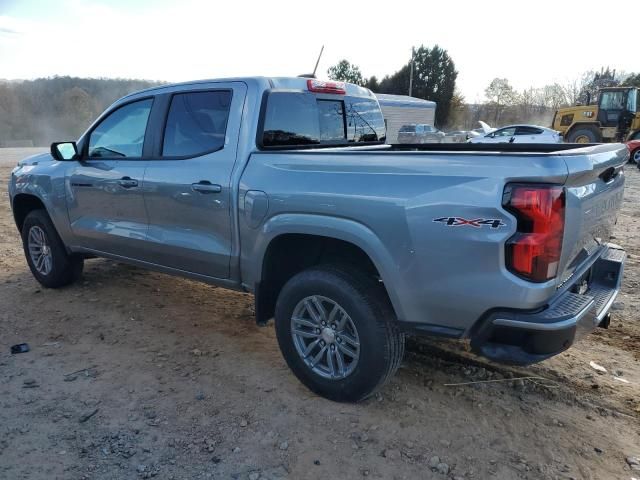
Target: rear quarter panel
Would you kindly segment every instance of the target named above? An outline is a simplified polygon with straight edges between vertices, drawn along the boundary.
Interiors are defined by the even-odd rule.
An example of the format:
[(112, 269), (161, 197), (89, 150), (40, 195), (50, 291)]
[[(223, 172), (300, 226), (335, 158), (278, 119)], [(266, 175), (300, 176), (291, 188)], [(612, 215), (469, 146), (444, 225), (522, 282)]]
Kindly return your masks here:
[[(338, 235), (343, 225), (349, 225), (343, 233), (370, 255), (381, 275), (400, 320), (446, 326), (463, 333), (488, 309), (500, 307), (533, 308), (542, 305), (556, 289), (554, 283), (536, 284), (525, 282), (506, 271), (504, 264), (504, 243), (515, 231), (515, 219), (501, 207), (504, 184), (511, 181), (541, 181), (562, 184), (568, 175), (564, 160), (554, 156), (534, 154), (436, 153), (333, 150), (324, 151), (257, 153), (252, 155), (240, 183), (240, 202), (241, 270), (243, 281), (250, 286), (261, 277), (261, 259), (271, 239), (285, 232)], [(264, 222), (252, 229), (244, 218), (244, 195), (249, 190), (262, 190), (268, 195), (268, 211)], [(482, 218), (500, 220), (501, 227), (463, 225), (451, 226), (433, 220), (444, 217), (458, 217), (470, 220)]]

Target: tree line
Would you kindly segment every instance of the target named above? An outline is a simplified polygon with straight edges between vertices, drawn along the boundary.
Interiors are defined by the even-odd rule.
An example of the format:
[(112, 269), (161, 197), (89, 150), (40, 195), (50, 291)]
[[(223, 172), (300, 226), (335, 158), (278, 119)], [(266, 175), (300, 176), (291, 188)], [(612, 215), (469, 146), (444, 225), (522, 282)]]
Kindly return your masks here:
[(17, 143), (45, 146), (54, 141), (77, 139), (95, 118), (109, 105), (119, 98), (135, 91), (160, 84), (152, 81), (121, 79), (97, 79), (70, 77), (54, 77), (22, 81), (0, 81), (0, 146), (8, 146)]
[[(485, 90), (485, 102), (477, 104), (468, 104), (456, 88), (457, 71), (453, 60), (447, 52), (437, 45), (433, 47), (421, 46), (414, 50), (413, 65), (412, 96), (437, 102), (436, 125), (442, 128), (467, 130), (478, 127), (478, 119), (496, 126), (512, 123), (533, 123), (548, 125), (556, 109), (564, 106), (597, 101), (598, 88), (620, 85), (640, 86), (640, 74), (620, 75), (608, 68), (587, 72), (565, 84), (554, 83), (540, 88), (530, 88), (518, 91), (504, 78), (495, 78)], [(54, 141), (77, 139), (92, 121), (112, 102), (132, 92), (160, 84), (144, 80), (116, 79), (97, 79), (70, 77), (53, 77), (22, 81), (0, 81), (0, 147), (18, 143), (45, 146)], [(408, 94), (412, 66), (410, 60), (396, 72), (379, 79), (374, 76), (365, 79), (358, 67), (345, 59), (330, 68), (327, 73), (333, 79), (346, 81), (365, 86), (377, 93)]]

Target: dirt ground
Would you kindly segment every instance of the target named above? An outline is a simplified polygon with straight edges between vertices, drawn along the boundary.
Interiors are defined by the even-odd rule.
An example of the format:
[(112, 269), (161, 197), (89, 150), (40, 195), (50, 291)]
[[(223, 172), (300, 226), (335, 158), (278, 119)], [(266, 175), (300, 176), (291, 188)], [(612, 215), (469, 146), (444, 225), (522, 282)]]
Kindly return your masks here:
[[(100, 259), (87, 261), (83, 281), (62, 290), (43, 290), (30, 275), (10, 211), (5, 186), (16, 160), (29, 154), (28, 150), (0, 150), (0, 479), (279, 479), (358, 479), (623, 479), (640, 478), (640, 471), (633, 471), (626, 459), (640, 454), (640, 329), (636, 314), (639, 304), (640, 214), (635, 204), (640, 195), (640, 174), (636, 168), (627, 168), (627, 191), (615, 238), (629, 253), (623, 292), (616, 305), (610, 329), (595, 332), (565, 354), (530, 368), (501, 367), (468, 354), (464, 343), (411, 340), (401, 370), (382, 392), (364, 403), (354, 405), (331, 403), (308, 392), (288, 370), (279, 352), (272, 325), (260, 328), (253, 322), (253, 297)], [(29, 342), (31, 352), (10, 356), (10, 345)], [(589, 366), (591, 360), (608, 369), (602, 375)], [(484, 380), (503, 381), (453, 386), (449, 385)], [(511, 380), (523, 376), (541, 377), (533, 380)]]

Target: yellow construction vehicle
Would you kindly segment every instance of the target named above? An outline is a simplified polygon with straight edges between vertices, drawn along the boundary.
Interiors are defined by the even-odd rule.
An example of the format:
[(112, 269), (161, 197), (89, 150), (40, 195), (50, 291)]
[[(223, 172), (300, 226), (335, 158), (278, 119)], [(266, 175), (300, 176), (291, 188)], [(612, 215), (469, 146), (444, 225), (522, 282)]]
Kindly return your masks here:
[(640, 139), (640, 90), (636, 87), (610, 87), (600, 89), (597, 104), (591, 105), (579, 105), (560, 109), (555, 112), (552, 124), (553, 129), (561, 132), (566, 142), (573, 143), (584, 143), (619, 142)]

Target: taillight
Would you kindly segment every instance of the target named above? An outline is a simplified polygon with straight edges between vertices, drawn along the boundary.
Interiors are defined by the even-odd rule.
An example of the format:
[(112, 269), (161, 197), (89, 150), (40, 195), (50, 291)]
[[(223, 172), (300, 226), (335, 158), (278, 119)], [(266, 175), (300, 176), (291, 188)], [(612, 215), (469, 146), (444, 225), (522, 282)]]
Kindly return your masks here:
[(562, 246), (565, 215), (565, 196), (563, 187), (548, 185), (528, 185), (512, 184), (506, 186), (503, 198), (503, 206), (517, 218), (517, 231), (506, 243), (506, 256), (507, 268), (515, 274), (533, 282), (545, 282), (557, 276)]
[(307, 82), (307, 86), (309, 91), (316, 93), (342, 94), (346, 94), (345, 82), (325, 81), (313, 79), (309, 79)]

